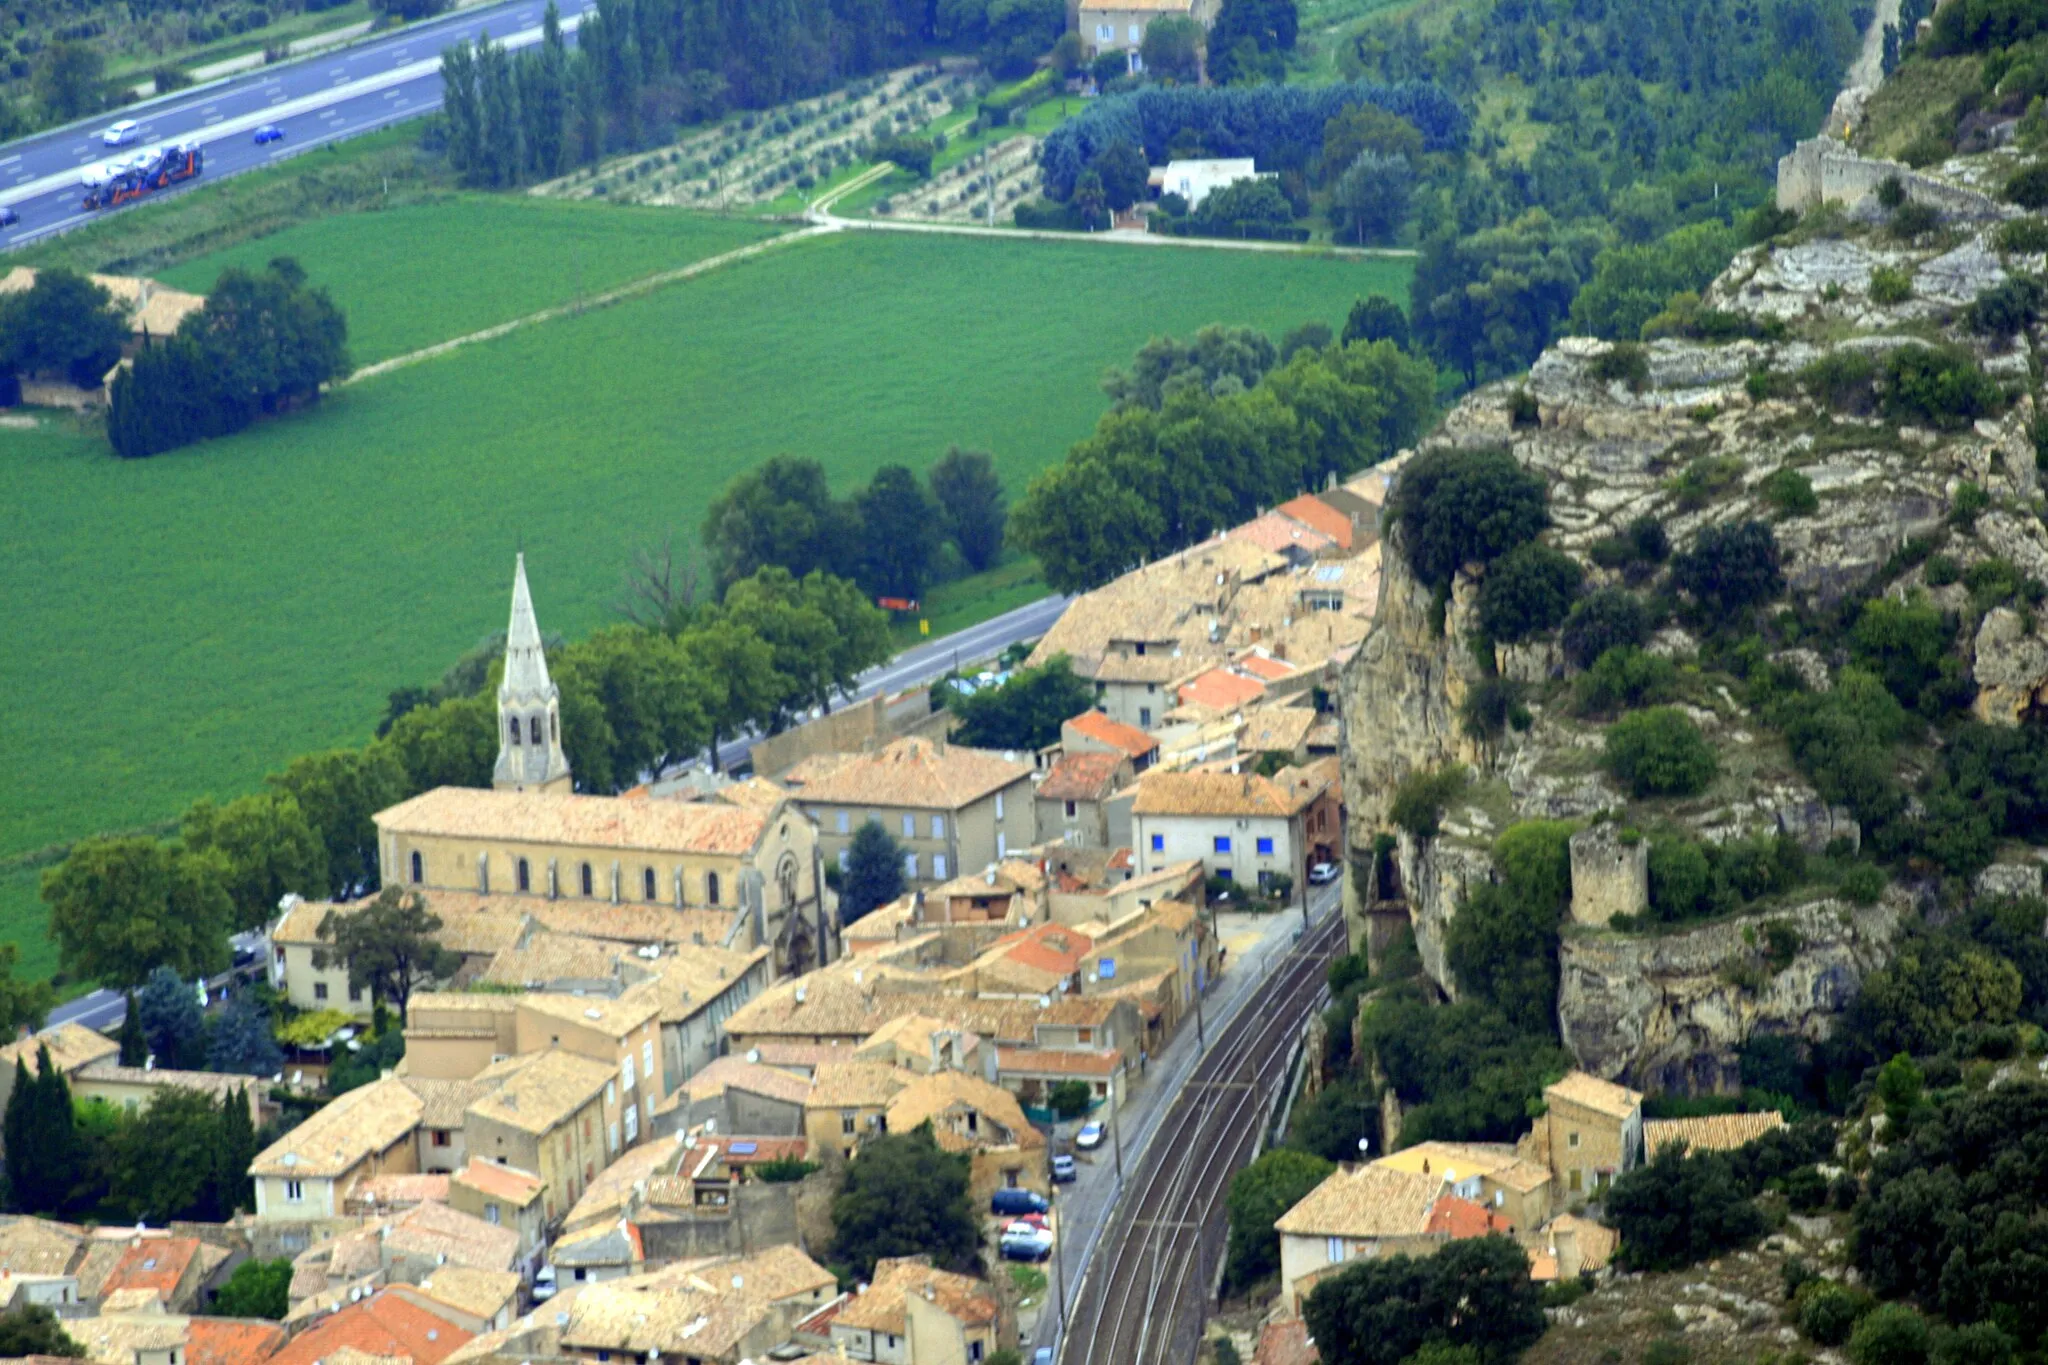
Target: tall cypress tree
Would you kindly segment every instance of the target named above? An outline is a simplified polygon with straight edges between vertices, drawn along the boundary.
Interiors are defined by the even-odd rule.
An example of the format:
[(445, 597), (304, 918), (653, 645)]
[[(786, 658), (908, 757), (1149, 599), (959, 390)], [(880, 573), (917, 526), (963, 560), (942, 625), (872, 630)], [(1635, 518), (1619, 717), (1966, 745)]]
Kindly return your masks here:
[(52, 1065), (47, 1046), (39, 1046), (36, 1073), (32, 1078), (18, 1062), (15, 1088), (10, 1097), (4, 1121), (10, 1200), (15, 1210), (28, 1213), (60, 1212), (73, 1191), (80, 1173), (80, 1139), (76, 1129), (68, 1082)]
[(16, 1073), (4, 1115), (0, 1120), (0, 1141), (4, 1141), (8, 1167), (7, 1195), (9, 1208), (16, 1212), (32, 1211), (28, 1200), (29, 1192), (23, 1188), (24, 1177), (32, 1174), (33, 1164), (26, 1158), (31, 1146), (35, 1109), (40, 1095), (23, 1058), (17, 1057)]
[(142, 1067), (146, 1065), (148, 1056), (148, 1047), (134, 993), (130, 990), (125, 997), (125, 1011), (118, 1039), (120, 1049), (119, 1064), (124, 1067)]

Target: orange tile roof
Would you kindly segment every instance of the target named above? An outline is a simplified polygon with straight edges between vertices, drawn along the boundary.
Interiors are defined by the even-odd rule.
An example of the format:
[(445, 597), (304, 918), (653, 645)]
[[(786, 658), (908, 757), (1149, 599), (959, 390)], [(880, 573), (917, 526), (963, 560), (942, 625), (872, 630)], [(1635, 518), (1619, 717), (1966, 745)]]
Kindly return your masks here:
[(1106, 1076), (1112, 1074), (1121, 1063), (1121, 1052), (1114, 1049), (1102, 1052), (998, 1046), (997, 1053), (999, 1071), (1029, 1074), (1052, 1074), (1086, 1076)]
[(1044, 800), (1099, 801), (1113, 790), (1117, 772), (1126, 759), (1125, 754), (1109, 752), (1078, 752), (1064, 755), (1057, 760), (1038, 789), (1037, 796)]
[(1090, 739), (1119, 748), (1134, 758), (1139, 758), (1158, 749), (1158, 740), (1140, 729), (1115, 720), (1100, 711), (1090, 710), (1068, 720), (1064, 723)]
[(533, 844), (588, 846), (673, 853), (747, 854), (758, 844), (768, 820), (760, 811), (718, 804), (440, 787), (380, 812), (374, 818), (379, 829), (408, 834), (488, 839)]
[(963, 1275), (932, 1268), (917, 1258), (905, 1258), (878, 1260), (871, 1285), (839, 1310), (837, 1322), (847, 1326), (902, 1335), (906, 1332), (904, 1302), (907, 1295), (916, 1293), (962, 1324), (973, 1326), (996, 1322), (1000, 1309), (994, 1293), (982, 1282)]
[(313, 1365), (343, 1348), (352, 1348), (374, 1356), (410, 1356), (415, 1365), (439, 1365), (443, 1358), (471, 1339), (472, 1334), (395, 1294), (383, 1292), (334, 1313), (302, 1332), (265, 1364), (270, 1365)]
[(1206, 706), (1219, 711), (1227, 711), (1255, 701), (1264, 696), (1266, 689), (1262, 681), (1221, 667), (1208, 670), (1178, 687), (1177, 696), (1181, 703)]
[(1476, 1202), (1452, 1195), (1443, 1195), (1431, 1206), (1425, 1228), (1426, 1233), (1446, 1235), (1454, 1240), (1484, 1236), (1493, 1233), (1506, 1233), (1511, 1230), (1508, 1222)]
[(1236, 668), (1266, 681), (1274, 681), (1291, 676), (1298, 671), (1293, 665), (1284, 660), (1263, 654), (1254, 653), (1243, 656), (1236, 661)]
[(1352, 546), (1354, 529), (1349, 517), (1334, 507), (1311, 494), (1305, 494), (1279, 505), (1277, 511), (1326, 535), (1341, 548), (1349, 550)]
[(1313, 554), (1332, 548), (1333, 538), (1276, 511), (1264, 514), (1227, 532), (1230, 538), (1245, 541), (1276, 553), (1297, 549)]
[(1309, 1335), (1305, 1321), (1297, 1316), (1270, 1322), (1263, 1327), (1253, 1357), (1253, 1365), (1318, 1365), (1321, 1357)]
[(129, 1247), (102, 1285), (102, 1296), (124, 1289), (141, 1289), (153, 1291), (168, 1302), (201, 1247), (200, 1242), (190, 1238), (145, 1239), (138, 1245)]
[(286, 1330), (277, 1323), (195, 1316), (189, 1320), (185, 1360), (188, 1365), (261, 1365), (286, 1343)]
[(1093, 939), (1065, 926), (1049, 923), (998, 938), (995, 946), (1004, 949), (1004, 956), (1015, 962), (1059, 975), (1068, 975), (1077, 970), (1081, 961), (1093, 947)]
[(543, 1193), (544, 1183), (538, 1175), (516, 1168), (501, 1165), (478, 1158), (471, 1158), (466, 1166), (453, 1178), (489, 1196), (510, 1201), (522, 1207)]

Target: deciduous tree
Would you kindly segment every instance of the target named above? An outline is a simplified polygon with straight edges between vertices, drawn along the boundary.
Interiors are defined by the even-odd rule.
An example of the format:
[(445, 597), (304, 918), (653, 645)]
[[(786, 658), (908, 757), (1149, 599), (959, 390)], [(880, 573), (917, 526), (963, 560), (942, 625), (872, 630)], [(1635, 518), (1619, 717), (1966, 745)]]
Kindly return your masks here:
[(352, 987), (369, 991), (374, 1003), (391, 1005), (402, 1019), (413, 990), (422, 982), (450, 977), (460, 965), (460, 956), (444, 948), (434, 936), (444, 926), (420, 894), (389, 886), (368, 905), (349, 913), (329, 910), (315, 931), (325, 948), (315, 951), (315, 967), (324, 969), (332, 960), (345, 964)]
[(1233, 1286), (1246, 1287), (1279, 1269), (1279, 1239), (1273, 1224), (1336, 1169), (1330, 1162), (1301, 1151), (1279, 1147), (1259, 1157), (1231, 1179), (1226, 1201), (1228, 1216), (1228, 1260), (1225, 1277)]
[(995, 471), (993, 459), (988, 453), (952, 446), (927, 474), (932, 496), (944, 513), (946, 529), (969, 568), (978, 573), (991, 567), (1000, 553), (1007, 508), (1001, 482)]
[(1063, 722), (1092, 709), (1094, 701), (1093, 685), (1073, 673), (1070, 661), (1062, 654), (1037, 667), (1018, 671), (999, 687), (979, 690), (967, 696), (949, 690), (946, 704), (961, 718), (953, 736), (954, 742), (969, 747), (1033, 752), (1058, 740)]
[(158, 965), (195, 978), (221, 969), (227, 962), (227, 929), (233, 909), (215, 860), (140, 837), (96, 837), (76, 844), (62, 863), (43, 874), (42, 897), (50, 909), (50, 929), (67, 972), (118, 987), (138, 985)]
[(328, 885), (325, 845), (309, 824), (294, 797), (285, 792), (272, 790), (241, 797), (222, 805), (204, 797), (188, 809), (180, 824), (184, 845), (193, 852), (217, 854), (225, 888), (234, 909), (230, 927), (237, 931), (259, 929), (277, 916), (281, 898), (289, 892), (316, 899), (324, 894)]
[(871, 593), (906, 598), (917, 598), (930, 578), (938, 542), (936, 531), (939, 520), (935, 506), (912, 471), (901, 464), (881, 466), (855, 500), (866, 540), (861, 582)]
[(831, 1258), (861, 1280), (871, 1279), (877, 1261), (884, 1258), (929, 1255), (936, 1268), (966, 1272), (979, 1268), (981, 1235), (970, 1190), (969, 1156), (940, 1150), (927, 1124), (909, 1133), (891, 1133), (869, 1140), (846, 1169), (845, 1181), (832, 1203), (834, 1234)]
[(859, 827), (849, 845), (847, 866), (842, 877), (840, 892), (840, 915), (842, 924), (851, 924), (871, 911), (894, 900), (902, 894), (904, 885), (904, 856), (900, 846), (877, 821), (870, 819)]

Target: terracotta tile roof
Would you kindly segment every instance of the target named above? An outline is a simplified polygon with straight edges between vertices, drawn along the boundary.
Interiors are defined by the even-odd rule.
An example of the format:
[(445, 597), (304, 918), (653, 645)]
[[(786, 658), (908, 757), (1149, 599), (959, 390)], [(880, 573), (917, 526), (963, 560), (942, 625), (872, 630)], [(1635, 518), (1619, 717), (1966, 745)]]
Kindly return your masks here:
[(1625, 1118), (1639, 1109), (1643, 1098), (1640, 1093), (1580, 1071), (1574, 1071), (1544, 1089), (1545, 1099), (1563, 1101), (1616, 1118)]
[[(978, 1136), (983, 1142), (1013, 1144), (1027, 1147), (1044, 1145), (1044, 1136), (1031, 1126), (1014, 1094), (981, 1078), (957, 1071), (942, 1071), (916, 1079), (889, 1102), (886, 1112), (890, 1132), (910, 1132), (926, 1120), (938, 1120), (952, 1111), (976, 1113)], [(1007, 1131), (1006, 1139), (987, 1130), (988, 1122)]]
[(100, 1299), (105, 1281), (128, 1250), (126, 1242), (96, 1237), (85, 1246), (84, 1254), (70, 1272), (77, 1278), (81, 1300)]
[(1246, 714), (1246, 726), (1240, 741), (1240, 748), (1245, 751), (1292, 753), (1304, 746), (1309, 731), (1320, 719), (1311, 707), (1276, 705), (1257, 707)]
[(1255, 651), (1238, 657), (1232, 665), (1236, 669), (1266, 682), (1280, 681), (1301, 671), (1287, 661), (1259, 651)]
[(1453, 1240), (1484, 1236), (1495, 1233), (1507, 1234), (1511, 1229), (1509, 1223), (1480, 1204), (1454, 1195), (1443, 1195), (1431, 1206), (1425, 1227), (1427, 1233), (1444, 1235)]
[(65, 1023), (0, 1048), (0, 1064), (12, 1071), (17, 1060), (25, 1064), (31, 1076), (37, 1072), (39, 1048), (49, 1048), (53, 1069), (68, 1076), (95, 1061), (119, 1055), (119, 1044), (96, 1031), (75, 1023)]
[(168, 1303), (199, 1254), (201, 1245), (196, 1239), (186, 1238), (145, 1239), (128, 1248), (104, 1282), (101, 1289), (102, 1297), (122, 1290), (135, 1289), (146, 1290)]
[(1135, 760), (1159, 749), (1158, 741), (1143, 730), (1115, 720), (1100, 711), (1089, 710), (1063, 723), (1092, 740), (1118, 748)]
[(999, 1047), (997, 1051), (999, 1072), (1029, 1076), (1044, 1075), (1106, 1077), (1113, 1074), (1121, 1064), (1121, 1050), (1090, 1051), (1017, 1047)]
[(445, 1259), (446, 1264), (489, 1270), (507, 1270), (517, 1257), (520, 1239), (516, 1229), (494, 1224), (439, 1203), (424, 1203), (390, 1220), (383, 1241), (387, 1251)]
[(557, 982), (578, 981), (601, 981), (610, 979), (632, 951), (629, 945), (575, 935), (543, 931), (529, 936), (524, 943), (506, 947), (495, 954), (477, 980), (485, 984), (538, 988)]
[(601, 1351), (646, 1356), (658, 1350), (664, 1357), (690, 1354), (719, 1360), (736, 1354), (742, 1342), (772, 1310), (767, 1302), (742, 1293), (708, 1294), (680, 1288), (673, 1281), (654, 1276), (637, 1276), (586, 1286), (568, 1307), (569, 1323), (561, 1330), (562, 1345), (580, 1354)]
[(520, 1010), (538, 1013), (619, 1039), (632, 1035), (654, 1021), (661, 1012), (660, 996), (651, 983), (642, 982), (627, 989), (616, 997), (544, 992), (536, 992), (514, 997)]
[(1349, 550), (1353, 545), (1354, 528), (1350, 519), (1347, 515), (1314, 495), (1304, 494), (1279, 505), (1275, 510), (1309, 527), (1327, 537), (1340, 549)]
[(564, 1228), (580, 1231), (600, 1223), (613, 1223), (625, 1214), (636, 1186), (650, 1177), (673, 1174), (689, 1149), (677, 1137), (655, 1138), (628, 1149), (598, 1173), (571, 1208), (564, 1220)]
[(1253, 1355), (1253, 1365), (1319, 1365), (1320, 1355), (1309, 1335), (1305, 1321), (1297, 1316), (1268, 1322), (1263, 1327)]
[(1365, 1238), (1421, 1234), (1435, 1205), (1445, 1182), (1438, 1175), (1419, 1175), (1375, 1164), (1335, 1172), (1286, 1212), (1274, 1225), (1281, 1234)]
[[(759, 1054), (759, 1063), (766, 1067), (781, 1069), (801, 1068), (809, 1072), (822, 1062), (847, 1059), (855, 1055), (853, 1049), (844, 1044), (834, 1043), (816, 1044), (790, 1041), (762, 1040), (749, 1050)], [(865, 924), (873, 914), (856, 923)], [(905, 1016), (905, 1019), (914, 1020), (917, 1016)]]
[(899, 739), (871, 753), (845, 755), (839, 763), (805, 781), (797, 794), (804, 805), (839, 804), (874, 807), (956, 811), (996, 792), (1029, 780), (1032, 765), (1000, 753), (944, 744), (914, 737)]
[(1056, 761), (1036, 792), (1040, 800), (1100, 801), (1115, 790), (1118, 776), (1127, 758), (1124, 754), (1105, 752), (1077, 752), (1064, 755)]
[(195, 1316), (188, 1321), (185, 1365), (260, 1365), (284, 1345), (287, 1339), (285, 1329), (277, 1323), (212, 1317)]
[(813, 1079), (806, 1107), (822, 1109), (881, 1108), (907, 1086), (913, 1077), (904, 1069), (876, 1062), (846, 1061), (821, 1063)]
[(922, 1296), (957, 1321), (970, 1326), (985, 1326), (996, 1322), (1000, 1309), (994, 1294), (981, 1282), (961, 1274), (935, 1269), (919, 1258), (885, 1258), (877, 1262), (874, 1276), (866, 1291), (853, 1298), (837, 1315), (835, 1325), (906, 1336), (904, 1299), (911, 1294)]
[(544, 1134), (567, 1121), (598, 1097), (614, 1075), (611, 1066), (557, 1049), (533, 1056), (519, 1071), (490, 1093), (473, 1102), (468, 1113), (532, 1134)]
[(679, 911), (670, 906), (564, 898), (550, 901), (539, 897), (527, 912), (546, 928), (559, 932), (632, 944), (689, 944), (700, 934), (707, 945), (722, 946), (741, 918), (738, 909), (691, 908)]
[(714, 947), (686, 945), (665, 953), (651, 961), (640, 959), (637, 965), (657, 974), (655, 981), (663, 1023), (681, 1023), (710, 1007), (734, 988), (771, 955), (767, 946), (743, 952)]
[(1652, 1157), (1672, 1142), (1683, 1142), (1690, 1151), (1726, 1151), (1733, 1150), (1785, 1126), (1783, 1116), (1775, 1110), (1757, 1113), (1729, 1114), (1665, 1120), (1645, 1120), (1643, 1127), (1646, 1153)]
[[(806, 1078), (771, 1066), (751, 1062), (742, 1057), (728, 1055), (718, 1058), (691, 1076), (683, 1085), (692, 1101), (707, 1099), (723, 1094), (727, 1089), (736, 1089), (801, 1106), (811, 1095), (811, 1084)], [(850, 1050), (841, 1049), (843, 1056)]]
[(349, 1347), (373, 1356), (409, 1356), (416, 1365), (437, 1365), (451, 1352), (472, 1338), (469, 1333), (421, 1307), (387, 1290), (321, 1319), (295, 1337), (265, 1365), (309, 1365), (332, 1360), (337, 1352)]
[(31, 1217), (20, 1217), (0, 1227), (0, 1272), (24, 1275), (63, 1274), (69, 1271), (86, 1243), (84, 1234), (72, 1227)]
[(1334, 540), (1315, 529), (1274, 510), (1231, 529), (1227, 534), (1230, 538), (1245, 541), (1277, 553), (1296, 551), (1310, 555), (1317, 555), (1334, 547)]
[(424, 1109), (423, 1103), (401, 1079), (387, 1078), (344, 1094), (316, 1112), (256, 1157), (250, 1168), (252, 1175), (292, 1176), (300, 1178), (330, 1178), (342, 1175), (367, 1157), (398, 1142), (417, 1127)]
[(1182, 704), (1206, 707), (1220, 713), (1248, 705), (1265, 696), (1265, 684), (1257, 678), (1248, 677), (1229, 668), (1217, 667), (1206, 671), (1178, 686), (1176, 695)]
[(1093, 940), (1071, 928), (1054, 924), (1042, 924), (997, 939), (990, 951), (1020, 963), (1057, 976), (1071, 975), (1093, 947)]
[(489, 1322), (501, 1310), (514, 1302), (523, 1282), (519, 1273), (505, 1269), (489, 1269), (450, 1263), (440, 1267), (417, 1285), (418, 1291), (439, 1302)]
[(1116, 1009), (1116, 1001), (1100, 996), (1080, 997), (1069, 995), (1055, 1000), (1040, 1013), (1042, 1022), (1049, 1024), (1090, 1027), (1098, 1027), (1109, 1022)]
[(1296, 814), (1305, 803), (1268, 778), (1252, 774), (1153, 772), (1141, 777), (1133, 809), (1136, 815), (1187, 816), (1251, 816), (1285, 818)]
[(713, 1295), (735, 1293), (772, 1303), (800, 1296), (807, 1296), (837, 1285), (836, 1277), (794, 1245), (780, 1244), (750, 1255), (679, 1267), (664, 1274), (684, 1287)]
[(537, 1174), (472, 1157), (461, 1171), (449, 1179), (475, 1189), (487, 1196), (522, 1207), (540, 1198), (545, 1188), (544, 1182)]
[(493, 840), (511, 843), (608, 848), (663, 853), (747, 854), (758, 845), (768, 818), (758, 811), (723, 804), (629, 799), (598, 796), (440, 787), (380, 812), (374, 818), (379, 830), (405, 834)]

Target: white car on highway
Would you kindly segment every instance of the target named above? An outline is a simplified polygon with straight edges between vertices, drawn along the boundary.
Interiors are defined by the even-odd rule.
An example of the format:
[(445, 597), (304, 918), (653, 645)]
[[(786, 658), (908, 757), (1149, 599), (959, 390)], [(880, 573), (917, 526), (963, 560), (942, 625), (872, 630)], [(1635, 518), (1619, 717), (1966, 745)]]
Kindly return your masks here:
[(123, 119), (111, 125), (102, 132), (102, 143), (107, 146), (121, 146), (133, 141), (140, 135), (140, 123), (132, 119)]

